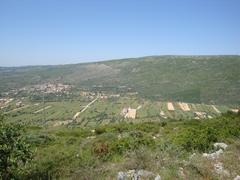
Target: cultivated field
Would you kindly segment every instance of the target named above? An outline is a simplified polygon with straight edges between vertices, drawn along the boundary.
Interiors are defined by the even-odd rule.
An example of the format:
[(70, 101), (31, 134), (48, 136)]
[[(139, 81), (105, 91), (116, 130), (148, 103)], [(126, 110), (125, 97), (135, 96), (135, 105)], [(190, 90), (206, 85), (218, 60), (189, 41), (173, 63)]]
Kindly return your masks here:
[[(101, 124), (116, 123), (124, 121), (138, 122), (145, 121), (160, 121), (167, 118), (178, 119), (193, 119), (197, 118), (196, 112), (201, 112), (205, 113), (210, 117), (215, 117), (230, 110), (230, 107), (213, 105), (187, 103), (181, 102), (166, 102), (145, 100), (145, 99), (134, 97), (126, 97), (103, 99), (98, 98), (100, 97), (95, 97), (94, 99), (86, 101), (80, 100), (64, 101), (52, 102), (38, 103), (25, 100), (23, 107), (16, 108), (14, 104), (15, 101), (11, 102), (8, 107), (2, 109), (3, 113), (7, 114), (9, 119), (12, 121), (27, 124), (47, 126), (54, 126), (67, 125), (74, 123), (84, 127), (87, 126), (97, 126)], [(122, 108), (130, 108), (137, 109), (136, 118), (132, 119), (125, 118), (121, 114)]]

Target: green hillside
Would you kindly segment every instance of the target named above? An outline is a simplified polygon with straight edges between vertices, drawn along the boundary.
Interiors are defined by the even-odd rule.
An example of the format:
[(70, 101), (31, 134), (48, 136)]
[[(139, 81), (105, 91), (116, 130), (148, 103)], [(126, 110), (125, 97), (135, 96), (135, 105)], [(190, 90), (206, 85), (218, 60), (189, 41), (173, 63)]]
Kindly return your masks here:
[(87, 88), (91, 89), (95, 87), (107, 88), (114, 91), (117, 87), (125, 86), (133, 91), (138, 92), (140, 96), (151, 99), (164, 101), (168, 100), (189, 102), (196, 103), (235, 104), (240, 104), (240, 56), (153, 56), (151, 57), (146, 57), (91, 63), (68, 65), (44, 66), (39, 66), (12, 68), (0, 68), (0, 93), (15, 88), (19, 88), (31, 84), (36, 84), (56, 80), (75, 85), (75, 87)]

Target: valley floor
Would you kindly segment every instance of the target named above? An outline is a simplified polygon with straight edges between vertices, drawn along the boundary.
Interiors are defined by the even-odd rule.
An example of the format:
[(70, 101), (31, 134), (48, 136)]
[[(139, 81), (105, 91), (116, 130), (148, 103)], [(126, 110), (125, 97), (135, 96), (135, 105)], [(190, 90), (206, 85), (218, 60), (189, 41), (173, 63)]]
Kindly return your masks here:
[[(53, 101), (48, 101), (44, 102), (38, 101), (24, 100), (20, 107), (16, 106), (19, 100), (16, 99), (11, 101), (8, 105), (3, 107), (1, 111), (8, 117), (10, 121), (25, 124), (44, 126), (58, 126), (70, 124), (72, 123), (77, 124), (83, 127), (92, 127), (105, 124), (114, 123), (119, 123), (126, 120), (127, 121), (139, 122), (146, 121), (158, 121), (166, 119), (210, 119), (221, 115), (221, 113), (225, 113), (233, 108), (223, 105), (217, 105), (197, 104), (181, 102), (172, 102), (152, 101), (136, 97), (129, 97), (125, 96), (116, 98), (111, 98), (97, 97), (97, 96), (90, 99), (82, 98), (69, 100)], [(128, 109), (132, 111), (127, 114)]]

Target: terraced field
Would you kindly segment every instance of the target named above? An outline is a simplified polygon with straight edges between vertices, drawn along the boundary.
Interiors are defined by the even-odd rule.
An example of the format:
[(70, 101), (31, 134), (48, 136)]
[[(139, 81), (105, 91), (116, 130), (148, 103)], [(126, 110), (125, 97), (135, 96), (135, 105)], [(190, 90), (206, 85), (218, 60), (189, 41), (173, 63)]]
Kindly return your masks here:
[[(116, 123), (126, 120), (127, 121), (135, 122), (146, 121), (160, 121), (168, 118), (179, 119), (196, 119), (197, 117), (195, 112), (204, 113), (210, 118), (218, 116), (222, 113), (226, 112), (231, 108), (226, 106), (187, 103), (154, 101), (133, 97), (122, 97), (120, 98), (102, 99), (98, 99), (91, 104), (86, 109), (86, 106), (92, 101), (78, 101), (80, 100), (69, 101), (53, 102), (39, 103), (27, 101), (24, 102), (24, 106), (17, 108), (14, 101), (6, 108), (2, 109), (3, 112), (8, 115), (9, 120), (16, 122), (27, 124), (47, 126), (54, 126), (65, 125), (73, 123), (76, 123), (81, 126), (97, 126), (101, 124)], [(122, 108), (130, 108), (137, 109), (136, 119), (125, 119), (121, 114)], [(74, 115), (84, 109), (86, 110), (81, 113), (74, 119)], [(171, 104), (171, 108), (169, 110), (169, 104)], [(184, 104), (185, 110), (183, 107)]]

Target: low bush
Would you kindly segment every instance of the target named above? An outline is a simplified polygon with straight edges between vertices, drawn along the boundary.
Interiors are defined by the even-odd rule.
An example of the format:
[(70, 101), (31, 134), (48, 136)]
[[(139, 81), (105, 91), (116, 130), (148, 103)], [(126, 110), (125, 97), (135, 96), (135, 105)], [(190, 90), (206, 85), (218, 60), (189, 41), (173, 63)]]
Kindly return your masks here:
[(95, 130), (95, 133), (98, 135), (102, 134), (106, 132), (106, 128), (103, 126), (99, 127), (98, 126)]
[(150, 132), (154, 134), (157, 134), (159, 131), (159, 129), (161, 125), (160, 123), (146, 122), (144, 123), (138, 124), (136, 125), (136, 129), (137, 129), (144, 132), (150, 133)]
[(186, 151), (198, 150), (203, 152), (210, 149), (213, 142), (216, 142), (218, 138), (216, 130), (210, 127), (206, 127), (208, 128), (199, 129), (193, 128), (189, 128), (180, 133), (178, 137), (175, 138), (175, 142), (183, 147)]
[(230, 114), (226, 114), (221, 117), (214, 119), (196, 123), (184, 123), (183, 126), (182, 130), (175, 135), (173, 139), (174, 143), (175, 143), (181, 146), (188, 151), (197, 150), (201, 152), (204, 152), (213, 148), (212, 144), (215, 142), (220, 141), (225, 141), (229, 138), (235, 138), (240, 136), (240, 117), (235, 115)]
[(27, 142), (34, 145), (38, 146), (42, 145), (46, 145), (50, 143), (55, 141), (56, 138), (54, 136), (45, 134), (30, 134), (32, 135), (28, 135), (27, 138)]
[(153, 147), (155, 143), (153, 139), (149, 136), (143, 134), (138, 131), (134, 132), (131, 132), (131, 135), (127, 137), (122, 138), (116, 141), (113, 141), (110, 145), (110, 149), (112, 153), (120, 154), (120, 155), (127, 151), (132, 150), (133, 150), (137, 149), (143, 146), (147, 146), (149, 148)]
[(93, 144), (93, 151), (96, 155), (100, 157), (103, 156), (107, 155), (109, 152), (109, 148), (107, 143), (105, 142), (97, 142)]
[(62, 137), (67, 137), (71, 136), (76, 137), (86, 137), (91, 135), (91, 133), (88, 129), (74, 128), (72, 129), (66, 129), (58, 130), (56, 133), (57, 136)]

